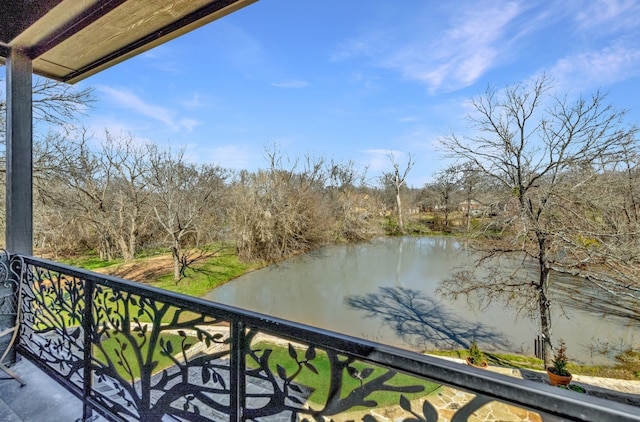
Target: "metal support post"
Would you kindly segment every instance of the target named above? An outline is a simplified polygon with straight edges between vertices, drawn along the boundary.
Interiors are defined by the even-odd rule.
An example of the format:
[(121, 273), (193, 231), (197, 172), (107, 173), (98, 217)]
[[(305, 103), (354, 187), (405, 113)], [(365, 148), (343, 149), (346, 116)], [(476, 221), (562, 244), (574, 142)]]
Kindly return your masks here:
[(6, 62), (6, 102), (7, 106), (6, 139), (6, 248), (9, 252), (29, 255), (33, 255), (33, 244), (32, 155), (32, 61), (20, 50), (12, 49)]

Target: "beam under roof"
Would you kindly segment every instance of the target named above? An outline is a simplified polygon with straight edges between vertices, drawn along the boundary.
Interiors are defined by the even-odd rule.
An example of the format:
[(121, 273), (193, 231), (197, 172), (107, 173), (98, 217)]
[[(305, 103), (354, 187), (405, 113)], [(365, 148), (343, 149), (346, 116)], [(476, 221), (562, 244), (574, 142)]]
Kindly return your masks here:
[(0, 62), (7, 58), (11, 49), (21, 50), (33, 61), (33, 73), (64, 82), (74, 83), (107, 68), (177, 37), (246, 6), (258, 0), (38, 0), (22, 1), (4, 0), (0, 6)]

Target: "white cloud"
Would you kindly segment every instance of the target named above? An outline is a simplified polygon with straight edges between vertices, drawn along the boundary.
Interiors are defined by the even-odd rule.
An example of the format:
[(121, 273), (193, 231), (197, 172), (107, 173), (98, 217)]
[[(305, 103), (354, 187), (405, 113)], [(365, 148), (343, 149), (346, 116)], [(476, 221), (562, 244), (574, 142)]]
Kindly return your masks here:
[(296, 89), (303, 88), (309, 86), (309, 84), (307, 81), (290, 79), (291, 80), (285, 80), (280, 82), (272, 83), (271, 85), (275, 87), (282, 88), (291, 88)]
[(113, 134), (128, 133), (135, 133), (139, 129), (122, 120), (104, 115), (99, 116), (93, 117), (84, 125), (91, 136), (102, 136), (106, 130), (107, 131)]
[(635, 0), (592, 0), (588, 2), (580, 2), (579, 6), (580, 8), (576, 15), (576, 20), (582, 30), (591, 30), (596, 27), (610, 33), (630, 28), (637, 29), (637, 21), (640, 10), (640, 4)]
[(354, 72), (351, 76), (351, 80), (357, 83), (361, 86), (368, 90), (375, 89), (379, 83), (380, 77), (375, 75), (361, 72)]
[(161, 45), (151, 49), (141, 54), (141, 57), (147, 59), (161, 59), (171, 54), (171, 49), (166, 45)]
[(573, 91), (585, 89), (595, 89), (616, 83), (632, 77), (640, 75), (640, 48), (620, 42), (613, 45), (597, 50), (584, 52), (560, 59), (549, 72), (553, 76), (557, 86), (562, 91)]
[(422, 17), (417, 21), (422, 23), (409, 28), (394, 22), (388, 24), (386, 28), (367, 28), (359, 36), (341, 43), (330, 58), (335, 61), (348, 59), (358, 56), (367, 58), (376, 66), (398, 71), (407, 79), (418, 81), (426, 85), (431, 93), (455, 91), (471, 85), (492, 68), (499, 64), (503, 54), (508, 51), (517, 39), (546, 23), (537, 16), (531, 16), (526, 21), (521, 17), (531, 6), (519, 0), (505, 0), (492, 2), (454, 3), (425, 9)]
[[(232, 24), (229, 20), (222, 19), (214, 25), (206, 27), (203, 32), (208, 35), (213, 53), (220, 55), (221, 59), (230, 62), (236, 67), (248, 71), (263, 70), (267, 65), (269, 60), (261, 40), (253, 35), (248, 31), (237, 25)], [(226, 41), (220, 44), (220, 40)]]
[(114, 102), (121, 106), (131, 110), (144, 116), (160, 122), (167, 126), (173, 131), (185, 130), (190, 131), (199, 123), (195, 120), (190, 118), (177, 118), (177, 114), (174, 110), (147, 102), (129, 90), (123, 89), (118, 89), (111, 87), (102, 85), (97, 87), (97, 90), (105, 94)]
[(452, 91), (471, 85), (496, 63), (500, 52), (508, 42), (504, 39), (510, 23), (523, 11), (517, 2), (504, 2), (488, 7), (476, 7), (458, 15), (450, 23), (449, 27), (433, 37), (431, 42), (424, 41), (407, 45), (385, 62), (388, 67), (398, 69), (407, 78), (420, 81), (426, 84), (430, 92), (445, 91)]

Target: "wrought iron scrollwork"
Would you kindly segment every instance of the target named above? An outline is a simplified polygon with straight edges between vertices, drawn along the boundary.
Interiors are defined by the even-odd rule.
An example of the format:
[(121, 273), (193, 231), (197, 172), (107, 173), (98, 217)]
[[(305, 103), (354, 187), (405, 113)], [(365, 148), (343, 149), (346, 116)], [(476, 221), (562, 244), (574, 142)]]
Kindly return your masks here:
[[(28, 265), (28, 270), (22, 347), (35, 357), (49, 371), (62, 378), (80, 392), (84, 390), (85, 371), (92, 371), (92, 384), (90, 398), (99, 410), (126, 420), (133, 419), (152, 421), (170, 415), (181, 420), (222, 420), (232, 413), (230, 378), (238, 375), (230, 365), (230, 339), (229, 322), (212, 314), (174, 305), (167, 299), (139, 294), (117, 286), (109, 285), (35, 265)], [(243, 333), (242, 350), (246, 366), (243, 417), (247, 420), (258, 420), (286, 413), (294, 420), (304, 417), (317, 418), (339, 414), (357, 406), (374, 407), (378, 404), (369, 398), (374, 391), (415, 392), (424, 389), (419, 385), (398, 386), (387, 383), (396, 375), (395, 371), (386, 369), (375, 375), (373, 367), (355, 367), (355, 358), (327, 349), (320, 350), (314, 345), (286, 346), (289, 358), (295, 362), (295, 369), (289, 372), (279, 362), (274, 362), (270, 348), (259, 348), (252, 342), (260, 330), (248, 329)], [(315, 387), (304, 385), (297, 380), (302, 370), (314, 373), (319, 382), (329, 384), (327, 396), (322, 404), (309, 404), (306, 399)], [(318, 353), (323, 353), (330, 366), (321, 370), (315, 367)], [(358, 385), (348, 391), (344, 381), (347, 377), (356, 380)], [(89, 364), (82, 359), (90, 355)]]
[[(229, 351), (224, 332), (207, 329), (223, 322), (217, 318), (174, 306), (164, 301), (135, 294), (119, 288), (94, 285), (86, 280), (31, 265), (29, 272), (30, 288), (26, 296), (29, 312), (25, 313), (24, 336), (26, 340), (23, 344), (39, 361), (81, 390), (85, 369), (92, 371), (94, 384), (91, 398), (105, 410), (126, 420), (133, 418), (148, 421), (159, 420), (166, 414), (191, 420), (206, 407), (228, 414), (228, 400), (215, 400), (210, 397), (229, 395), (228, 383), (229, 371), (228, 358)], [(82, 360), (89, 347), (91, 360), (89, 365)], [(89, 307), (85, 299), (88, 286), (92, 289)], [(159, 368), (160, 357), (165, 357), (165, 368)]]
[[(233, 420), (256, 421), (325, 421), (347, 412), (355, 420), (373, 422), (378, 418), (370, 409), (381, 411), (379, 394), (391, 394), (394, 398), (384, 397), (384, 411), (394, 412), (394, 420), (409, 422), (432, 422), (438, 420), (440, 408), (436, 402), (441, 394), (439, 384), (430, 383), (430, 391), (425, 390), (427, 369), (437, 369), (441, 380), (444, 374), (466, 382), (474, 380), (469, 370), (451, 368), (415, 354), (409, 356), (395, 349), (168, 292), (164, 292), (134, 283), (25, 257), (23, 282), (22, 311), (19, 351), (84, 400), (86, 415), (92, 408), (111, 420), (161, 421), (168, 416), (180, 421), (214, 421)], [(482, 395), (468, 395), (447, 410), (457, 422), (487, 411), (486, 405), (492, 400)], [(502, 383), (481, 376), (479, 383)], [(401, 375), (399, 371), (415, 374), (414, 378)]]
[[(424, 386), (419, 384), (407, 385), (395, 385), (388, 383), (398, 374), (394, 370), (378, 368), (378, 373), (374, 375), (375, 366), (369, 365), (360, 368), (356, 367), (356, 358), (328, 349), (319, 349), (313, 345), (300, 345), (296, 347), (291, 343), (287, 343), (286, 348), (288, 357), (293, 363), (293, 368), (287, 371), (281, 362), (272, 362), (273, 349), (269, 347), (258, 348), (254, 346), (248, 348), (248, 362), (255, 364), (255, 369), (247, 370), (247, 380), (263, 386), (264, 391), (259, 393), (247, 393), (247, 403), (259, 402), (258, 398), (267, 398), (269, 400), (255, 406), (248, 405), (244, 415), (250, 420), (261, 420), (270, 416), (290, 414), (292, 419), (310, 417), (316, 420), (346, 412), (356, 407), (373, 408), (379, 404), (370, 398), (371, 394), (377, 392), (414, 393), (424, 391)], [(324, 383), (327, 387), (327, 392), (321, 403), (312, 403), (307, 400), (317, 385)], [(315, 380), (309, 385), (302, 384), (298, 378), (304, 370), (315, 375)], [(319, 370), (316, 362), (321, 352), (329, 363)], [(247, 339), (253, 339), (259, 333), (255, 330), (250, 330), (247, 335)], [(349, 387), (345, 381), (348, 377), (356, 381), (356, 387)]]

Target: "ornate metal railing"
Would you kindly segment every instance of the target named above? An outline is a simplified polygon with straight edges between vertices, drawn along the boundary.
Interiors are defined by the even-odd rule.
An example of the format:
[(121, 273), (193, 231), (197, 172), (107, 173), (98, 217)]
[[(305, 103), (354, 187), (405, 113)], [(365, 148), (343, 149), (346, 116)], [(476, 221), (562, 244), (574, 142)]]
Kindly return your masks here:
[(636, 408), (540, 384), (500, 375), (463, 365), (262, 315), (31, 257), (21, 257), (24, 263), (22, 319), (18, 352), (37, 365), (83, 401), (85, 421), (95, 412), (112, 421), (224, 421), (346, 420), (463, 421), (473, 416), (486, 420), (514, 415), (514, 420), (547, 420), (622, 421), (640, 421)]

